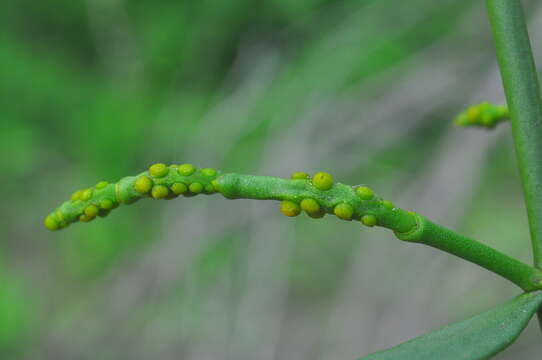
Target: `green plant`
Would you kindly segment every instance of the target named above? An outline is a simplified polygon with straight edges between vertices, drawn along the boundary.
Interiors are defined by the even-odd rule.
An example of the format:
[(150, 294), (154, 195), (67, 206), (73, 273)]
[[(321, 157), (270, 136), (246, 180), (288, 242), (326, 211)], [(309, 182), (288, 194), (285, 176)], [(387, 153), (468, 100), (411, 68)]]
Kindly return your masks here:
[(77, 221), (87, 222), (106, 215), (120, 204), (131, 204), (142, 198), (171, 199), (178, 197), (218, 193), (229, 199), (281, 200), (280, 210), (284, 215), (294, 217), (304, 211), (315, 220), (331, 213), (345, 221), (358, 221), (367, 226), (381, 226), (392, 230), (400, 240), (425, 244), (458, 256), (493, 272), (514, 283), (526, 293), (513, 300), (484, 313), (387, 350), (363, 357), (366, 359), (485, 359), (499, 352), (515, 340), (542, 303), (542, 182), (542, 168), (539, 164), (542, 153), (542, 109), (538, 84), (522, 10), (519, 0), (488, 0), (487, 4), (495, 40), (508, 106), (495, 106), (485, 103), (472, 107), (457, 117), (456, 122), (460, 125), (474, 125), (491, 127), (510, 117), (527, 206), (535, 262), (535, 266), (530, 266), (472, 239), (465, 237), (432, 222), (420, 214), (404, 210), (377, 196), (368, 186), (351, 186), (335, 182), (330, 174), (322, 172), (310, 176), (303, 172), (295, 172), (290, 179), (221, 172), (210, 168), (198, 169), (190, 164), (175, 165), (155, 164), (146, 171), (135, 176), (126, 177), (115, 183), (100, 182), (93, 187), (75, 192), (70, 199), (45, 218), (45, 226), (51, 230), (61, 229)]

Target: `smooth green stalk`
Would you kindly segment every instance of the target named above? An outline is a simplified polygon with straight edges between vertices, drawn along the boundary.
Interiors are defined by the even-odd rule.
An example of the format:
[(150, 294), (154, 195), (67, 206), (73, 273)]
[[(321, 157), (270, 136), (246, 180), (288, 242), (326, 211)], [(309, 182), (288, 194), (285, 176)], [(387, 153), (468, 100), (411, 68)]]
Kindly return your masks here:
[(416, 213), (417, 220), (419, 225), (414, 231), (404, 234), (395, 233), (397, 237), (403, 240), (420, 243), (439, 249), (462, 258), (478, 265), (504, 277), (517, 285), (525, 291), (532, 291), (541, 288), (542, 276), (542, 271), (527, 265), (496, 250), (486, 245), (454, 232), (435, 223)]
[(142, 198), (171, 199), (180, 195), (194, 196), (200, 193), (211, 194), (217, 192), (230, 199), (281, 200), (281, 211), (288, 216), (297, 216), (304, 210), (311, 218), (320, 218), (327, 214), (332, 214), (345, 221), (359, 220), (361, 224), (371, 227), (380, 226), (392, 230), (398, 238), (406, 241), (423, 243), (463, 258), (498, 274), (511, 281), (527, 292), (542, 288), (542, 272), (476, 241), (460, 235), (432, 223), (420, 215), (396, 207), (392, 202), (382, 199), (366, 186), (351, 186), (335, 182), (330, 174), (321, 172), (311, 177), (303, 173), (294, 173), (291, 179), (230, 173), (222, 173), (213, 169), (197, 169), (191, 164), (165, 166), (161, 164), (155, 164), (147, 171), (134, 176), (124, 178), (115, 184), (101, 182), (95, 187), (78, 191), (70, 199), (45, 218), (45, 226), (51, 230), (61, 229), (76, 221), (89, 222), (97, 216), (106, 216), (111, 209), (120, 204), (130, 204)]
[(498, 59), (505, 92), (510, 113), (517, 158), (520, 170), (528, 215), (535, 266), (542, 269), (542, 106), (539, 85), (524, 17), (523, 9), (520, 0), (487, 0), (488, 13), (495, 41)]

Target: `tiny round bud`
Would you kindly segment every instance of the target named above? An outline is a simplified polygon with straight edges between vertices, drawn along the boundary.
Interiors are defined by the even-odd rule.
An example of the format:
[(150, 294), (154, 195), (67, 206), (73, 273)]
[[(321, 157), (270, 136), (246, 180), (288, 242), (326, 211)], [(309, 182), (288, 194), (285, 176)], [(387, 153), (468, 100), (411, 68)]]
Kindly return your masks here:
[(174, 183), (171, 187), (172, 192), (176, 195), (179, 195), (184, 193), (188, 190), (187, 186), (183, 183)]
[(335, 206), (334, 211), (335, 215), (340, 218), (344, 220), (351, 220), (354, 211), (353, 207), (349, 204), (345, 203), (342, 203)]
[(48, 229), (52, 231), (58, 230), (60, 228), (59, 225), (59, 224), (56, 220), (53, 215), (48, 215), (44, 220), (44, 226)]
[(151, 194), (153, 198), (158, 199), (163, 199), (167, 197), (169, 193), (169, 189), (166, 186), (162, 185), (155, 185), (152, 189)]
[(81, 190), (74, 192), (71, 196), (71, 200), (74, 201), (80, 200), (80, 198), (83, 192), (83, 190)]
[(141, 194), (145, 194), (149, 192), (153, 186), (153, 181), (147, 176), (144, 175), (140, 177), (135, 181), (134, 186), (135, 190)]
[(201, 174), (208, 177), (212, 177), (216, 176), (217, 172), (215, 169), (211, 168), (203, 168), (205, 169), (201, 169)]
[(66, 220), (64, 216), (64, 215), (60, 209), (57, 209), (54, 214), (59, 221), (59, 223), (65, 222)]
[(291, 179), (298, 180), (296, 179), (300, 179), (305, 180), (310, 178), (309, 174), (308, 174), (304, 172), (294, 172), (293, 174), (292, 172)]
[(305, 199), (303, 199), (300, 204), (301, 209), (303, 210), (309, 214), (315, 214), (319, 213), (321, 209), (320, 205), (316, 200), (309, 198)]
[(189, 185), (189, 191), (195, 194), (201, 193), (203, 190), (203, 186), (202, 184), (198, 182), (194, 182)]
[(157, 163), (149, 167), (149, 174), (154, 177), (157, 178), (161, 178), (168, 174), (169, 169), (165, 164), (161, 163)]
[(480, 111), (479, 107), (475, 106), (472, 106), (467, 109), (466, 114), (469, 120), (469, 121), (474, 122), (476, 121), (480, 113)]
[(84, 214), (88, 217), (96, 217), (99, 211), (98, 207), (96, 205), (92, 204), (92, 205), (87, 206), (84, 211)]
[(377, 218), (373, 215), (369, 214), (367, 214), (361, 217), (361, 219), (362, 224), (371, 227), (375, 226), (377, 222)]
[(317, 189), (325, 191), (325, 190), (329, 190), (333, 185), (333, 178), (331, 174), (324, 172), (318, 172), (318, 173), (314, 175), (312, 179), (312, 183)]
[(196, 168), (191, 164), (183, 164), (178, 166), (178, 173), (183, 176), (189, 176), (193, 174), (195, 172)]
[(300, 206), (296, 203), (291, 201), (285, 200), (281, 202), (280, 211), (285, 215), (290, 217), (294, 217), (300, 214), (301, 210)]
[(383, 200), (382, 203), (382, 204), (386, 209), (391, 210), (395, 207), (393, 203), (391, 201), (387, 200)]
[(80, 196), (80, 200), (86, 201), (92, 198), (93, 192), (93, 190), (91, 189), (85, 189), (87, 190), (83, 190)]
[(83, 215), (80, 215), (79, 220), (82, 222), (88, 222), (92, 221), (95, 217), (90, 217), (85, 214), (81, 214)]
[(114, 202), (108, 199), (102, 199), (99, 204), (101, 209), (108, 210), (112, 209), (114, 206)]
[(95, 185), (95, 188), (98, 189), (102, 189), (106, 187), (109, 183), (106, 181), (101, 181)]
[(214, 193), (216, 191), (212, 183), (206, 184), (204, 188), (205, 192), (210, 193)]
[(361, 186), (356, 188), (356, 192), (359, 197), (363, 200), (370, 200), (373, 198), (374, 194), (373, 190), (366, 186)]
[(212, 184), (215, 191), (219, 191), (219, 184), (217, 180), (218, 179), (215, 179), (211, 181), (211, 185)]

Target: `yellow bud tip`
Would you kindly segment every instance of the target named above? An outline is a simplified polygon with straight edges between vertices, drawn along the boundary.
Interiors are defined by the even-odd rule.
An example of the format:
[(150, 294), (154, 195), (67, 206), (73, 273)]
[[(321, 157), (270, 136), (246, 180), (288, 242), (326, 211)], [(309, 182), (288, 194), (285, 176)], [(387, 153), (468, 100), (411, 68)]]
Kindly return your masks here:
[(211, 168), (205, 168), (201, 170), (201, 174), (207, 177), (212, 177), (216, 176), (217, 172), (215, 169)]
[(391, 201), (387, 200), (383, 200), (382, 203), (382, 204), (386, 209), (391, 210), (395, 207), (393, 203)]
[(178, 173), (183, 176), (189, 176), (193, 174), (195, 172), (196, 168), (191, 164), (183, 164), (178, 166)]
[(84, 191), (80, 190), (78, 191), (77, 191), (71, 195), (71, 200), (74, 201), (80, 200), (80, 198), (83, 192)]
[(324, 172), (318, 172), (318, 173), (314, 175), (312, 179), (312, 183), (317, 189), (325, 191), (325, 190), (329, 190), (333, 185), (333, 178), (331, 174)]
[(141, 176), (135, 181), (134, 186), (135, 190), (141, 194), (145, 194), (149, 192), (153, 186), (153, 181), (147, 176)]
[(211, 183), (213, 186), (215, 190), (216, 191), (220, 191), (219, 188), (219, 184), (217, 179), (215, 179), (211, 181)]
[(308, 174), (304, 172), (295, 172), (291, 174), (291, 179), (296, 180), (305, 180), (310, 178), (309, 174)]
[(82, 214), (79, 218), (80, 221), (83, 222), (88, 222), (92, 221), (95, 217), (90, 217), (85, 214)]
[(100, 182), (96, 184), (95, 188), (97, 189), (101, 189), (105, 188), (108, 184), (108, 182), (106, 181), (100, 181)]
[(320, 212), (321, 208), (319, 204), (316, 200), (309, 198), (305, 199), (303, 199), (300, 204), (301, 209), (303, 210), (309, 214), (317, 214)]
[(157, 178), (161, 178), (168, 174), (169, 169), (165, 164), (161, 163), (157, 163), (149, 167), (149, 174), (154, 177)]
[(351, 220), (353, 215), (354, 210), (352, 206), (346, 203), (342, 203), (335, 206), (334, 210), (334, 214), (338, 217), (344, 220)]
[(370, 227), (372, 227), (376, 225), (377, 221), (376, 217), (373, 215), (368, 214), (363, 216), (362, 215), (361, 221), (363, 225)]
[(48, 215), (44, 220), (44, 226), (48, 229), (52, 231), (58, 230), (60, 228), (58, 223), (54, 217), (53, 215)]
[(458, 126), (465, 126), (469, 124), (469, 121), (467, 117), (466, 113), (462, 113), (456, 117), (454, 121), (454, 124)]
[(370, 200), (373, 198), (374, 194), (373, 190), (368, 187), (364, 186), (359, 186), (361, 187), (356, 188), (356, 192), (359, 197), (363, 200)]
[(280, 211), (285, 215), (290, 217), (294, 217), (300, 214), (301, 210), (300, 206), (296, 203), (291, 201), (285, 200), (281, 202)]
[(84, 214), (89, 217), (96, 217), (98, 213), (99, 210), (97, 206), (92, 204), (92, 205), (87, 206), (84, 211)]
[(211, 183), (206, 185), (205, 186), (205, 192), (210, 193), (214, 193), (216, 191), (213, 185)]
[(171, 187), (172, 192), (176, 195), (179, 195), (184, 193), (187, 192), (188, 188), (185, 184), (181, 183), (174, 183)]
[(203, 190), (203, 186), (201, 183), (195, 182), (189, 185), (189, 191), (195, 194), (201, 193)]
[(91, 189), (85, 189), (87, 190), (83, 190), (80, 196), (80, 200), (86, 201), (92, 198), (93, 192), (93, 190)]
[(157, 185), (153, 187), (151, 193), (152, 197), (156, 199), (163, 199), (167, 197), (169, 193), (169, 189), (166, 186), (162, 185)]
[(479, 107), (475, 106), (472, 106), (468, 108), (466, 112), (467, 117), (470, 122), (475, 122), (477, 119), (480, 113), (480, 111)]
[(112, 209), (114, 206), (114, 202), (108, 199), (104, 199), (100, 201), (100, 205), (99, 203), (101, 209), (108, 210)]
[(60, 220), (58, 221), (60, 222), (64, 222), (65, 220), (65, 219), (64, 215), (60, 209), (57, 209), (55, 213), (56, 219)]

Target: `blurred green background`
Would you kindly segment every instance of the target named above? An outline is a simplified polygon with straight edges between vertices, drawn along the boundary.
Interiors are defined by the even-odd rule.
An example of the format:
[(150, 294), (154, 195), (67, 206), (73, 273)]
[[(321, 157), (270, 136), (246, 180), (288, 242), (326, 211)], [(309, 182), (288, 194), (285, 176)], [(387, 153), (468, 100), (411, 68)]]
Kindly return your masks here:
[[(77, 189), (138, 173), (154, 162), (189, 163), (232, 171), (288, 177), (292, 171), (330, 171), (340, 183), (369, 184), (383, 196), (530, 263), (527, 226), (508, 124), (491, 132), (453, 128), (451, 118), (471, 103), (504, 101), (483, 2), (460, 0), (309, 0), (223, 1), (21, 0), (0, 2), (0, 148), (2, 172), (0, 231), (0, 359), (236, 359), (354, 359), (497, 305), (520, 292), (514, 286), (475, 266), (432, 249), (396, 241), (390, 232), (328, 217), (318, 222), (303, 216), (292, 220), (280, 215), (276, 202), (227, 201), (218, 196), (189, 198), (170, 202), (146, 201), (115, 211), (109, 218), (51, 233), (42, 228), (43, 217)], [(496, 359), (540, 359), (542, 351), (539, 331), (534, 320), (519, 341)], [(525, 1), (536, 58), (542, 58), (542, 8), (534, 0)]]

